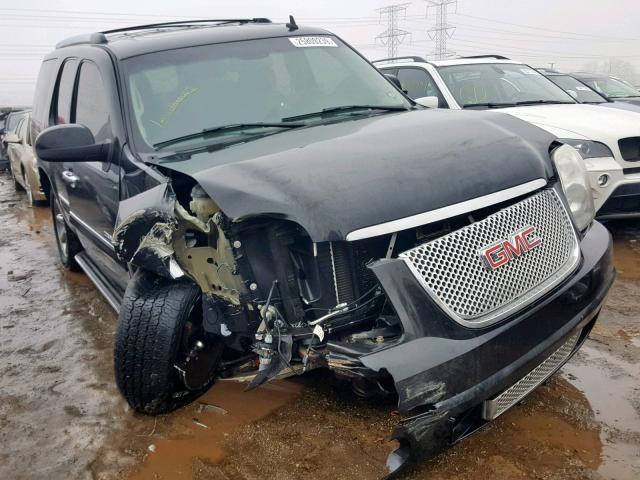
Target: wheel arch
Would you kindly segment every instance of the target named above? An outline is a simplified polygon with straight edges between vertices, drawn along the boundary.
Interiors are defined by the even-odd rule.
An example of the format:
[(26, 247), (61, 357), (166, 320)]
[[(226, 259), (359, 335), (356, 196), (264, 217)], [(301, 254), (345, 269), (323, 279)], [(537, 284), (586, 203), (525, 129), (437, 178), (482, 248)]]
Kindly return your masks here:
[(40, 183), (43, 191), (45, 195), (47, 201), (51, 202), (51, 182), (47, 173), (42, 167), (38, 166), (38, 171), (40, 178)]

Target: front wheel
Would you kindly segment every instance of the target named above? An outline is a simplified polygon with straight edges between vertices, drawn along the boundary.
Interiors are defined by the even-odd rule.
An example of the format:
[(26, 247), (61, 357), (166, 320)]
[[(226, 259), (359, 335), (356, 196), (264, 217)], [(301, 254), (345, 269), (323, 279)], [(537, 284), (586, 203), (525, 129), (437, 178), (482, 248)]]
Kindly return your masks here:
[(53, 193), (52, 198), (51, 205), (54, 233), (61, 263), (67, 270), (76, 271), (76, 272), (81, 270), (74, 257), (83, 250), (78, 238), (68, 225), (61, 210), (60, 201), (57, 194)]
[(219, 362), (223, 351), (223, 344), (219, 338), (205, 333), (202, 328), (201, 292), (195, 284), (187, 280), (176, 280), (160, 277), (139, 269), (130, 281), (121, 306), (119, 323), (116, 335), (114, 361), (116, 380), (119, 390), (133, 409), (141, 413), (154, 414), (169, 412), (189, 403), (207, 391), (215, 381)]

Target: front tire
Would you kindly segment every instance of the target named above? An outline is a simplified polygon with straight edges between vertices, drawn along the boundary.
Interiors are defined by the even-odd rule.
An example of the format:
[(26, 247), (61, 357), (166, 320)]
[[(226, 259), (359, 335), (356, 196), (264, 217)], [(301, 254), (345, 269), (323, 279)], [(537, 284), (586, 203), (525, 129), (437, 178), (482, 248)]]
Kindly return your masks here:
[(59, 199), (57, 194), (52, 192), (51, 210), (52, 214), (54, 233), (58, 249), (60, 260), (65, 269), (76, 272), (82, 271), (76, 262), (74, 257), (82, 251), (82, 246), (78, 238), (75, 234), (69, 227), (62, 212)]
[(114, 363), (116, 380), (119, 390), (133, 409), (143, 414), (157, 414), (169, 412), (189, 403), (207, 391), (215, 381), (223, 346), (219, 338), (205, 335), (202, 330), (201, 291), (195, 284), (187, 280), (176, 280), (160, 277), (139, 269), (130, 281), (122, 303), (115, 343)]

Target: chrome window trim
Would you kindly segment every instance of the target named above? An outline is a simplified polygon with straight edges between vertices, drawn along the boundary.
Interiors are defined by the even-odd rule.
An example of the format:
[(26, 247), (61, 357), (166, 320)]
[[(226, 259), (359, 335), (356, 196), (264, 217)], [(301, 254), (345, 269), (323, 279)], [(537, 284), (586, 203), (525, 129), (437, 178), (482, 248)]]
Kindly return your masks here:
[(355, 230), (347, 234), (346, 241), (355, 241), (392, 233), (440, 221), (503, 202), (532, 192), (545, 187), (548, 181), (541, 178), (520, 185), (479, 197), (426, 212), (376, 225)]

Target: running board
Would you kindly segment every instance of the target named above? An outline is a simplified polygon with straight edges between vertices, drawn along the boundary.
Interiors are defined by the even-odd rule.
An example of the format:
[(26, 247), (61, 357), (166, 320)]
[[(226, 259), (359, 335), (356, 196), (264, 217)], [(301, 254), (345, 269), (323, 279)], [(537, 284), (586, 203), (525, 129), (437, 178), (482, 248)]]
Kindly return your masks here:
[(111, 286), (105, 277), (97, 268), (89, 258), (85, 252), (81, 252), (74, 257), (76, 262), (82, 269), (109, 304), (114, 309), (116, 313), (119, 313), (122, 300), (122, 296), (116, 289)]

